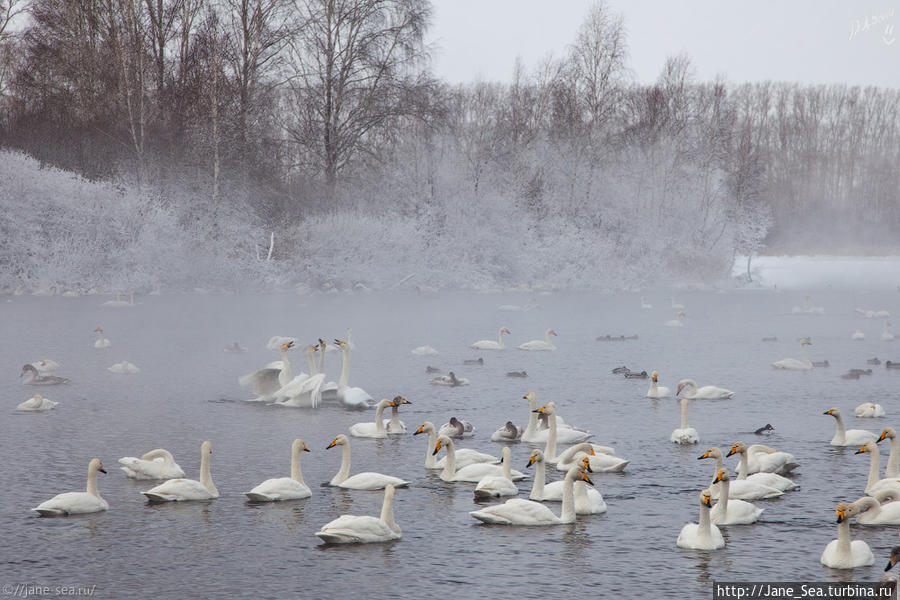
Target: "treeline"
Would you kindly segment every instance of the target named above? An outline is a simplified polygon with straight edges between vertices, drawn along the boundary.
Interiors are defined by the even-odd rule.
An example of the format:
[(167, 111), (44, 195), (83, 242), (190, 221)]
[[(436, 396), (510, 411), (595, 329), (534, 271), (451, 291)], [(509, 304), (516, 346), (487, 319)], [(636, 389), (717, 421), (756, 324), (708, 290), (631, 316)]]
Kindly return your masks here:
[[(94, 180), (114, 180), (162, 203), (185, 225), (203, 220), (206, 234), (215, 238), (234, 229), (232, 219), (258, 222), (258, 245), (277, 232), (276, 258), (307, 262), (304, 272), (317, 278), (362, 281), (384, 265), (355, 266), (379, 254), (360, 238), (345, 253), (318, 243), (321, 235), (391, 236), (374, 225), (411, 232), (419, 263), (404, 265), (450, 286), (551, 279), (564, 285), (613, 279), (620, 285), (641, 285), (667, 274), (694, 279), (725, 271), (735, 252), (824, 250), (825, 242), (841, 249), (896, 245), (900, 211), (900, 91), (837, 85), (812, 87), (786, 83), (695, 82), (689, 57), (670, 57), (653, 85), (635, 85), (627, 75), (627, 40), (622, 20), (601, 3), (591, 6), (566, 55), (535, 66), (513, 65), (510, 82), (449, 86), (430, 75), (424, 36), (433, 12), (426, 0), (0, 0), (0, 140), (5, 146)], [(29, 17), (23, 29), (8, 26), (24, 8)]]

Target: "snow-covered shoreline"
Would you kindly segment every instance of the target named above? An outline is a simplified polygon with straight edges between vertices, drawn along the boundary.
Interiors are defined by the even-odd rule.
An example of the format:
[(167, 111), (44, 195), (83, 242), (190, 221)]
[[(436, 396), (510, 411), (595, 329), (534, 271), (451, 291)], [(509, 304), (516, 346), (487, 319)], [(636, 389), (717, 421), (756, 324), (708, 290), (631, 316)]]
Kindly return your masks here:
[[(840, 256), (818, 255), (798, 255), (794, 256), (753, 256), (749, 267), (753, 283), (763, 287), (776, 287), (786, 289), (838, 288), (849, 289), (897, 289), (900, 284), (900, 256)], [(747, 256), (736, 256), (732, 269), (732, 276), (736, 278), (746, 278), (747, 270)]]

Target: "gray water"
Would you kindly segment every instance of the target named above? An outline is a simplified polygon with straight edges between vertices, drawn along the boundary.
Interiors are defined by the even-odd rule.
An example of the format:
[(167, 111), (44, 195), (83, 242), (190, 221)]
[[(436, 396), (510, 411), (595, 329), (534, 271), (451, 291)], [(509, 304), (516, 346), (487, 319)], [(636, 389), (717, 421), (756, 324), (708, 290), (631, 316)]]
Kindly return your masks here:
[[(688, 315), (683, 329), (663, 326), (673, 315), (667, 293), (645, 294), (655, 309), (641, 310), (638, 296), (584, 293), (467, 295), (249, 296), (171, 295), (138, 297), (138, 305), (124, 309), (101, 307), (102, 297), (59, 298), (13, 297), (0, 301), (0, 390), (7, 408), (0, 435), (4, 463), (0, 497), (0, 585), (95, 587), (95, 597), (272, 597), (345, 598), (360, 592), (377, 598), (456, 594), (460, 597), (709, 597), (713, 581), (878, 581), (899, 528), (852, 526), (852, 536), (870, 543), (876, 564), (846, 572), (823, 567), (818, 560), (825, 545), (836, 537), (835, 504), (862, 496), (870, 458), (830, 444), (835, 420), (821, 413), (834, 405), (842, 409), (848, 426), (876, 431), (897, 422), (899, 372), (872, 365), (873, 374), (850, 382), (839, 375), (873, 357), (900, 361), (900, 344), (879, 341), (883, 321), (855, 316), (853, 308), (886, 309), (900, 315), (900, 293), (818, 293), (811, 303), (826, 307), (826, 316), (791, 315), (803, 293), (741, 292), (684, 292), (678, 296)], [(411, 434), (425, 419), (440, 425), (454, 415), (476, 424), (476, 436), (458, 444), (500, 454), (489, 435), (508, 420), (526, 425), (528, 391), (536, 392), (539, 402), (555, 401), (561, 417), (594, 431), (594, 443), (610, 444), (631, 463), (624, 473), (591, 476), (610, 506), (607, 514), (579, 517), (576, 524), (534, 528), (481, 525), (467, 513), (477, 508), (470, 484), (447, 484), (422, 466), (427, 440)], [(314, 411), (252, 404), (236, 378), (278, 357), (264, 346), (270, 335), (295, 335), (305, 342), (343, 336), (351, 326), (356, 347), (350, 380), (377, 399), (401, 394), (413, 403), (401, 410), (410, 434), (381, 440), (351, 438), (354, 472), (372, 470), (405, 478), (412, 486), (397, 493), (394, 509), (404, 537), (395, 543), (325, 547), (312, 533), (341, 514), (379, 514), (383, 493), (319, 487), (339, 469), (341, 451), (324, 449), (335, 435), (374, 415), (330, 406)], [(739, 440), (765, 443), (796, 455), (799, 490), (757, 505), (766, 508), (758, 524), (723, 528), (728, 546), (715, 552), (681, 550), (674, 543), (682, 526), (698, 517), (698, 491), (710, 483), (714, 464), (696, 458), (712, 445), (726, 447)], [(211, 502), (149, 505), (140, 493), (155, 483), (128, 480), (116, 460), (161, 447), (171, 450), (189, 478), (199, 477), (199, 445), (207, 438), (213, 442), (212, 475), (222, 497)], [(680, 420), (677, 402), (644, 398), (649, 382), (610, 374), (619, 365), (660, 373), (661, 384), (671, 387), (683, 376), (735, 390), (733, 400), (692, 402), (688, 420), (700, 432), (701, 444), (684, 447), (667, 441)], [(87, 463), (97, 455), (110, 473), (99, 477), (99, 491), (110, 504), (109, 512), (69, 518), (40, 518), (28, 509), (60, 492), (83, 490)], [(248, 504), (243, 493), (266, 478), (289, 475), (290, 444), (300, 436), (313, 452), (304, 454), (303, 473), (314, 494), (304, 501)], [(17, 377), (22, 363), (41, 358), (57, 359), (72, 385), (37, 388), (23, 385)], [(810, 359), (828, 359), (832, 367), (803, 372), (774, 372), (771, 361), (798, 356), (800, 336), (811, 336)], [(466, 388), (443, 388), (428, 385), (427, 364), (472, 380)], [(558, 330), (557, 352), (522, 352), (514, 346), (541, 337), (548, 326)], [(38, 392), (61, 404), (47, 413), (16, 414), (15, 405)], [(504, 352), (478, 352), (467, 347), (477, 339), (493, 339), (503, 324), (513, 330)], [(881, 419), (855, 419), (852, 408), (863, 401), (881, 402), (889, 416)], [(115, 375), (105, 368), (126, 359), (140, 366), (139, 375)], [(531, 446), (513, 445), (513, 466), (524, 471)], [(498, 312), (499, 304), (527, 304), (531, 299), (541, 306), (528, 312)], [(113, 347), (93, 349), (96, 325), (103, 324)], [(426, 343), (440, 350), (438, 357), (415, 357), (409, 350)], [(340, 354), (327, 353), (329, 379), (338, 379)], [(635, 342), (595, 342), (604, 334), (640, 336)], [(241, 355), (221, 351), (234, 340), (249, 348)], [(762, 439), (750, 432), (768, 422), (776, 431)], [(302, 352), (291, 354), (295, 372), (306, 365)], [(484, 356), (485, 366), (463, 366), (463, 359)], [(849, 340), (857, 327), (869, 335), (864, 343)], [(505, 377), (509, 370), (527, 370), (527, 380)], [(527, 497), (531, 480), (519, 483), (520, 497)]]

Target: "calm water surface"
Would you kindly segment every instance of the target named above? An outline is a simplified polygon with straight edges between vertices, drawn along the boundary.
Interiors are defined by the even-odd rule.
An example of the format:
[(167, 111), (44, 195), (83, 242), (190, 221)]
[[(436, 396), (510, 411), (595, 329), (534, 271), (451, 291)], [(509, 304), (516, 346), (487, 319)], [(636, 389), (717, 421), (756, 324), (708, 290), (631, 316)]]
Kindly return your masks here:
[[(886, 309), (900, 316), (900, 293), (818, 293), (811, 302), (826, 309), (825, 316), (792, 315), (803, 293), (741, 292), (685, 292), (678, 296), (688, 315), (683, 329), (663, 326), (673, 315), (667, 293), (645, 294), (655, 309), (641, 310), (638, 296), (584, 293), (409, 296), (402, 293), (344, 297), (162, 295), (141, 297), (132, 309), (102, 308), (103, 297), (59, 298), (14, 297), (0, 302), (0, 391), (7, 409), (0, 431), (4, 462), (0, 501), (0, 584), (96, 586), (95, 597), (271, 597), (346, 598), (361, 592), (376, 598), (455, 594), (465, 597), (710, 597), (712, 581), (877, 581), (897, 536), (898, 527), (852, 527), (852, 535), (872, 546), (876, 565), (845, 572), (822, 567), (820, 553), (835, 536), (834, 505), (863, 495), (869, 457), (829, 445), (835, 421), (821, 412), (839, 406), (849, 427), (874, 430), (898, 424), (900, 372), (878, 366), (855, 382), (839, 376), (874, 356), (900, 362), (900, 344), (879, 341), (882, 321), (855, 316), (853, 308)], [(426, 419), (439, 425), (455, 415), (475, 423), (478, 434), (458, 445), (501, 454), (489, 435), (508, 420), (525, 425), (528, 415), (524, 392), (535, 391), (540, 402), (553, 400), (566, 421), (592, 429), (596, 443), (610, 444), (631, 463), (624, 473), (592, 476), (610, 506), (606, 515), (579, 517), (574, 525), (532, 528), (481, 525), (467, 513), (477, 508), (470, 484), (448, 484), (423, 467), (426, 439), (412, 434), (381, 440), (351, 438), (354, 472), (370, 470), (403, 477), (412, 487), (397, 492), (395, 510), (404, 538), (391, 544), (326, 547), (312, 534), (339, 514), (379, 514), (383, 493), (318, 487), (338, 471), (341, 451), (324, 449), (334, 436), (374, 415), (328, 406), (316, 411), (252, 404), (236, 378), (278, 357), (263, 346), (270, 335), (297, 335), (305, 342), (343, 336), (349, 325), (356, 343), (350, 380), (377, 399), (401, 394), (412, 402), (401, 414), (411, 432)], [(698, 517), (698, 492), (712, 479), (713, 463), (696, 458), (711, 445), (728, 446), (737, 441), (766, 443), (795, 454), (800, 490), (758, 504), (766, 509), (757, 525), (727, 527), (727, 548), (713, 552), (685, 551), (674, 546), (681, 526)], [(207, 438), (213, 442), (212, 475), (222, 497), (211, 502), (149, 506), (140, 493), (154, 483), (128, 480), (118, 468), (117, 459), (162, 447), (171, 450), (189, 478), (199, 477), (199, 445)], [(676, 401), (645, 399), (648, 382), (610, 374), (619, 365), (660, 373), (661, 383), (672, 388), (683, 376), (735, 390), (733, 400), (692, 402), (688, 418), (702, 438), (698, 446), (676, 446), (667, 440), (680, 419)], [(41, 519), (28, 509), (58, 493), (83, 489), (88, 460), (100, 456), (109, 472), (99, 477), (99, 491), (111, 506), (107, 513), (58, 519)], [(314, 495), (302, 501), (253, 505), (242, 494), (266, 478), (289, 475), (290, 444), (301, 436), (313, 452), (303, 455), (303, 474)], [(17, 376), (23, 362), (47, 357), (59, 361), (72, 385), (40, 388), (22, 385)], [(799, 336), (811, 336), (810, 359), (828, 359), (832, 367), (803, 372), (775, 372), (770, 362), (799, 355)], [(472, 380), (467, 388), (441, 388), (428, 385), (427, 364)], [(514, 346), (541, 337), (548, 326), (559, 331), (556, 353), (521, 352)], [(49, 413), (19, 414), (13, 408), (37, 391), (61, 404)], [(512, 330), (505, 352), (478, 352), (467, 347), (477, 339), (493, 339), (504, 324)], [(881, 402), (889, 415), (882, 419), (855, 419), (852, 408), (863, 401)], [(126, 359), (143, 369), (136, 375), (114, 375), (105, 368)], [(92, 330), (103, 324), (113, 347), (94, 350)], [(524, 470), (531, 446), (513, 445), (514, 468)], [(500, 312), (499, 304), (526, 304), (532, 299), (541, 306), (528, 312)], [(414, 357), (409, 350), (426, 343), (440, 350), (438, 357)], [(339, 377), (340, 354), (327, 353), (329, 380)], [(639, 335), (639, 340), (614, 343), (594, 340), (602, 335)], [(234, 340), (249, 348), (243, 355), (222, 352)], [(763, 439), (750, 433), (767, 422), (776, 430)], [(485, 366), (462, 366), (463, 359), (484, 356)], [(505, 377), (509, 370), (526, 370), (527, 380)], [(858, 327), (869, 336), (865, 342), (849, 340)], [(306, 366), (302, 352), (291, 354), (296, 369)], [(518, 484), (526, 498), (531, 480)]]

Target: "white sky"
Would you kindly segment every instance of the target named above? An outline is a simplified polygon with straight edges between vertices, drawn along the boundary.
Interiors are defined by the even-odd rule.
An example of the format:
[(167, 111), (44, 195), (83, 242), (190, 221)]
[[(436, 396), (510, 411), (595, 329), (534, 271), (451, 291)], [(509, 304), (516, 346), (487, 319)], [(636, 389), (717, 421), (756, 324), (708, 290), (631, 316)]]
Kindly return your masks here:
[[(628, 63), (637, 81), (648, 82), (655, 80), (667, 56), (684, 52), (691, 58), (698, 80), (709, 80), (722, 73), (732, 83), (769, 80), (809, 83), (841, 83), (900, 88), (900, 0), (739, 0), (688, 0), (684, 1), (607, 0), (613, 11), (624, 16), (629, 50)], [(509, 81), (515, 56), (521, 56), (528, 71), (549, 55), (564, 56), (592, 2), (588, 0), (432, 0), (435, 13), (429, 41), (435, 45), (433, 69), (436, 76), (453, 83), (477, 81)]]

